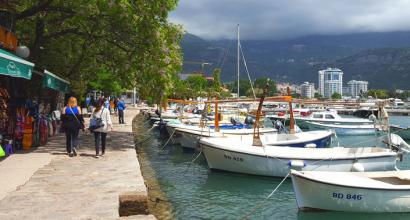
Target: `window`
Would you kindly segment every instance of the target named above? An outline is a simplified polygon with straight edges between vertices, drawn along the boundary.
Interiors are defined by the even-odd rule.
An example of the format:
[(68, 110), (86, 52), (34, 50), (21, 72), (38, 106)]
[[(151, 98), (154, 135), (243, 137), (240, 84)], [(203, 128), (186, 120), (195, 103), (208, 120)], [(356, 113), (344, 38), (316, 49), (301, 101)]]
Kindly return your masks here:
[(319, 119), (323, 118), (323, 115), (321, 114), (315, 114), (314, 113), (313, 118), (318, 118)]
[(335, 73), (337, 74), (332, 74), (333, 76), (332, 75), (332, 80), (339, 80), (339, 74)]
[(332, 115), (326, 114), (325, 117), (327, 119), (334, 119), (336, 118)]

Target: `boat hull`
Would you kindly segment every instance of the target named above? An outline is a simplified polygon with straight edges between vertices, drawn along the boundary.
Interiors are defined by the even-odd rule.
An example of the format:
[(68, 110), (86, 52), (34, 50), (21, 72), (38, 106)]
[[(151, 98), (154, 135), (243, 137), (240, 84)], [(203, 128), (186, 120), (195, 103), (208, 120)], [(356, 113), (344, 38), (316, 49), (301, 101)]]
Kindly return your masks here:
[(326, 210), (352, 212), (410, 212), (410, 190), (389, 190), (362, 188), (350, 187), (330, 184), (316, 181), (297, 175), (291, 174), (292, 182), (297, 202), (298, 208), (303, 211), (316, 210)]
[(315, 123), (305, 122), (307, 129), (312, 130), (326, 130), (330, 129), (334, 131), (337, 135), (373, 135), (377, 133), (377, 130), (373, 127), (375, 126), (361, 126), (359, 125), (355, 128), (351, 128), (340, 126), (335, 125), (333, 126), (330, 124), (322, 125), (318, 123)]
[(305, 166), (300, 170), (308, 170), (349, 172), (353, 170), (353, 165), (356, 163), (360, 163), (363, 167), (365, 171), (375, 171), (394, 170), (396, 163), (397, 154), (388, 154), (385, 156), (379, 156), (360, 158), (334, 159), (326, 159), (322, 160), (318, 159), (309, 159), (298, 157), (289, 158), (270, 156), (264, 156), (245, 153), (238, 151), (229, 150), (205, 144), (201, 142), (201, 146), (209, 167), (211, 169), (222, 170), (232, 172), (266, 176), (284, 177), (289, 173), (290, 169), (289, 164), (294, 161), (301, 161)]

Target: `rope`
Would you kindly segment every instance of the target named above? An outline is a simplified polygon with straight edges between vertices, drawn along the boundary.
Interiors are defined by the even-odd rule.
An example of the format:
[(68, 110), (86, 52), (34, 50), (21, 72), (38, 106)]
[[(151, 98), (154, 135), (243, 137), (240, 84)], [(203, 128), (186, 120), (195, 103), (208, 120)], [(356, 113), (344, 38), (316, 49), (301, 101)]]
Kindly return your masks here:
[(161, 150), (165, 150), (164, 149), (171, 139), (176, 131), (176, 129), (174, 129), (174, 130), (166, 142), (161, 148)]
[(185, 175), (191, 166), (199, 157), (202, 153), (202, 148), (201, 150), (196, 157), (192, 160), (191, 161), (185, 170), (183, 175)]
[(238, 219), (245, 220), (243, 219), (248, 219), (248, 217), (264, 205), (264, 204), (270, 197), (274, 195), (274, 194), (278, 189), (284, 182), (288, 177), (289, 177), (290, 173), (289, 171), (288, 173), (282, 180), (274, 189), (263, 201), (261, 201), (256, 205), (253, 208), (250, 212)]
[(254, 99), (256, 99), (255, 90), (254, 92), (253, 84), (251, 80), (247, 65), (245, 58), (243, 53), (241, 44), (239, 44), (240, 49), (244, 63), (245, 69), (247, 73), (249, 81), (250, 81), (251, 88), (253, 93)]

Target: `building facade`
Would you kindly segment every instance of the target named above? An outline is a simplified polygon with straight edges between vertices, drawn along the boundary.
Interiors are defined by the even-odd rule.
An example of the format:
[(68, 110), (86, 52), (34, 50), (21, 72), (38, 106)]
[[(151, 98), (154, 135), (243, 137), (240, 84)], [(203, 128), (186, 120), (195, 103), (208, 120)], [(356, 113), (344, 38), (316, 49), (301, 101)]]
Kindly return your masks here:
[(305, 82), (300, 86), (301, 92), (302, 99), (303, 98), (310, 98), (308, 99), (314, 98), (315, 91), (314, 87), (314, 83)]
[(331, 98), (332, 94), (337, 93), (341, 95), (343, 95), (342, 87), (343, 83), (343, 73), (340, 69), (336, 68), (327, 68), (327, 69), (319, 71), (319, 83), (318, 88), (319, 92), (323, 97), (327, 98)]
[(364, 93), (368, 91), (368, 81), (360, 81), (352, 80), (347, 83), (349, 89), (350, 95), (354, 98), (359, 97), (361, 93)]

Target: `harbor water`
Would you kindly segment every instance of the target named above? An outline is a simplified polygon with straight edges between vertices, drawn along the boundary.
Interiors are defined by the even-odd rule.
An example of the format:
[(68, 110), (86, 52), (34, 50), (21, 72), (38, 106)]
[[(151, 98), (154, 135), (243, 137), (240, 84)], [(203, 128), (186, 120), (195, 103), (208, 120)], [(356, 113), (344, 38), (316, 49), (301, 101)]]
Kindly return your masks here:
[[(154, 214), (160, 219), (289, 219), (312, 220), (330, 219), (337, 220), (347, 219), (351, 220), (358, 219), (363, 220), (392, 219), (396, 220), (405, 219), (410, 219), (410, 213), (388, 214), (345, 213), (341, 212), (299, 212), (297, 206), (290, 179), (286, 180), (271, 198), (266, 198), (282, 180), (282, 178), (263, 177), (209, 170), (204, 157), (196, 152), (183, 150), (178, 144), (170, 142), (166, 145), (167, 137), (161, 137), (158, 130), (154, 129), (139, 116), (136, 121), (137, 125), (137, 150), (141, 152), (140, 160), (146, 167), (142, 167), (145, 179), (154, 177), (156, 186), (149, 186), (151, 201), (155, 202), (154, 206), (162, 204), (163, 209), (156, 209)], [(332, 145), (348, 147), (369, 146), (382, 146), (382, 136), (368, 135), (370, 136), (340, 136), (333, 140)], [(396, 116), (391, 118), (391, 124), (410, 125), (410, 117)], [(410, 169), (410, 157), (406, 155), (399, 165), (400, 169)]]

